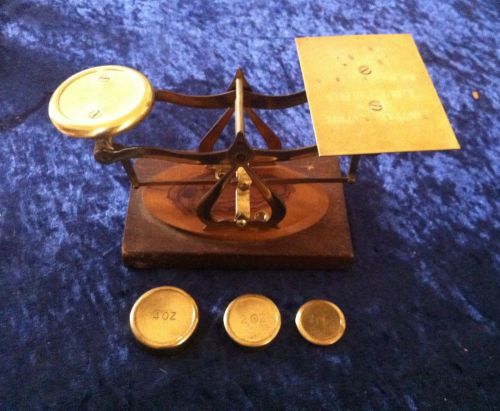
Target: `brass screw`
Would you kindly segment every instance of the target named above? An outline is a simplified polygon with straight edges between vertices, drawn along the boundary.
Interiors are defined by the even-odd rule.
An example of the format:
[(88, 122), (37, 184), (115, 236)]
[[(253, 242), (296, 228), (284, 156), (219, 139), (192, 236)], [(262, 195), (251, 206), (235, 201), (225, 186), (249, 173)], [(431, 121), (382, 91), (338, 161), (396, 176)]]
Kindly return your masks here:
[(370, 100), (368, 104), (369, 108), (373, 111), (381, 111), (383, 108), (383, 106), (381, 102), (377, 100)]
[(365, 65), (362, 65), (361, 67), (360, 65), (358, 69), (360, 73), (364, 75), (368, 75), (372, 73), (372, 72), (369, 66)]
[(90, 118), (94, 119), (98, 117), (100, 117), (101, 113), (102, 112), (98, 109), (97, 109), (90, 111), (88, 115)]

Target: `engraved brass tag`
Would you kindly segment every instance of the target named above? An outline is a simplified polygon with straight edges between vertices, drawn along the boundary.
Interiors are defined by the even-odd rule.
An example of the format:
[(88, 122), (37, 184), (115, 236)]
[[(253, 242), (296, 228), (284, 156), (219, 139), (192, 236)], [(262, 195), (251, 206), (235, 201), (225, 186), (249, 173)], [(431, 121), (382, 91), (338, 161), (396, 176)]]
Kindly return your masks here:
[(316, 139), (320, 156), (366, 154), (434, 150), (460, 149), (459, 145), (433, 84), (411, 35), (407, 34), (387, 34), (383, 35), (362, 35), (297, 38), (296, 42)]

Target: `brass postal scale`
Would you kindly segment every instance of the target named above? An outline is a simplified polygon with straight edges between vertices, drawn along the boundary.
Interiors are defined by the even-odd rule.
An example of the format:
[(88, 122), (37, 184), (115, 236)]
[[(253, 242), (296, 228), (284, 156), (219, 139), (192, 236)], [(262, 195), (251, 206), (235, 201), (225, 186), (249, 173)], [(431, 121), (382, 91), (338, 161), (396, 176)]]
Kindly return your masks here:
[[(404, 34), (297, 38), (296, 43), (306, 90), (288, 95), (267, 95), (254, 91), (239, 69), (226, 91), (213, 95), (194, 96), (154, 88), (143, 74), (131, 68), (110, 65), (87, 69), (70, 77), (55, 90), (49, 105), (49, 115), (55, 127), (68, 136), (95, 140), (94, 157), (102, 164), (121, 163), (132, 185), (122, 247), (124, 263), (136, 267), (199, 267), (347, 269), (354, 258), (343, 192), (343, 183), (354, 183), (360, 155), (395, 152), (458, 149), (459, 145), (411, 35)], [(221, 116), (200, 140), (197, 151), (177, 150), (162, 147), (121, 145), (117, 141), (120, 134), (143, 121), (157, 101), (195, 108), (222, 110)], [(284, 150), (279, 137), (259, 116), (258, 110), (280, 110), (305, 103), (309, 105), (317, 145)], [(226, 149), (214, 152), (214, 146), (223, 131), (234, 117), (234, 140)], [(245, 124), (249, 119), (268, 146), (263, 148), (252, 147), (246, 137)], [(350, 168), (344, 173), (340, 171), (338, 156), (350, 156)]]

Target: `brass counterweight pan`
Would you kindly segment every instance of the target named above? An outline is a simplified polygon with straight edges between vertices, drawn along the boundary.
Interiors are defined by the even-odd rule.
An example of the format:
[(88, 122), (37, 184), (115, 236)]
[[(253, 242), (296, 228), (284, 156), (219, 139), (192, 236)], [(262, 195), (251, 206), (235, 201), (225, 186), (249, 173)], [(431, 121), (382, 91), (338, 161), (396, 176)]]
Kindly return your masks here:
[(63, 82), (54, 92), (49, 103), (49, 117), (57, 129), (68, 136), (84, 138), (93, 138), (101, 136), (113, 136), (138, 124), (149, 114), (154, 102), (154, 91), (148, 79), (141, 73), (131, 68), (114, 65), (106, 65), (87, 69), (75, 74)]

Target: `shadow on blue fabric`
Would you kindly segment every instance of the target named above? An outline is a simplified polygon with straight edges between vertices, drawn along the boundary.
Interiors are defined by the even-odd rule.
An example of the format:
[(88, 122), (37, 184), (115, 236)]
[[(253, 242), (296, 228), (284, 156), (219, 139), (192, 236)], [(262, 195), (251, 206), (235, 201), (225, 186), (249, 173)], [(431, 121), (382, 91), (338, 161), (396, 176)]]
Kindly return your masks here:
[[(143, 0), (4, 0), (0, 2), (0, 173), (3, 178), (0, 188), (0, 406), (5, 409), (491, 409), (500, 402), (500, 301), (499, 119), (499, 3), (494, 1), (306, 1), (180, 1), (158, 2)], [(292, 271), (168, 270), (137, 271), (122, 266), (120, 248), (129, 187), (120, 166), (101, 166), (92, 159), (92, 142), (65, 139), (52, 127), (47, 115), (47, 101), (54, 88), (71, 74), (91, 66), (116, 63), (144, 71), (154, 85), (193, 94), (215, 93), (224, 88), (241, 65), (255, 90), (271, 94), (286, 93), (304, 88), (293, 38), (305, 36), (407, 32), (414, 37), (463, 149), (459, 151), (376, 156), (361, 163), (359, 183), (345, 190), (357, 259), (349, 272)], [(198, 301), (201, 317), (196, 337), (184, 351), (168, 356), (152, 355), (134, 341), (128, 326), (128, 314), (135, 299), (149, 288), (169, 284), (184, 288)], [(222, 328), (222, 315), (227, 304), (237, 295), (250, 292), (266, 294), (280, 306), (284, 325), (277, 339), (268, 348), (250, 352), (232, 344)], [(125, 136), (125, 141), (165, 145), (174, 148), (193, 148), (219, 113), (157, 105), (148, 120)], [(328, 348), (313, 346), (301, 339), (292, 321), (300, 304), (312, 298), (329, 298), (341, 307), (347, 318), (347, 330), (342, 340)], [(266, 114), (265, 120), (283, 137), (288, 148), (314, 143), (307, 107)]]

